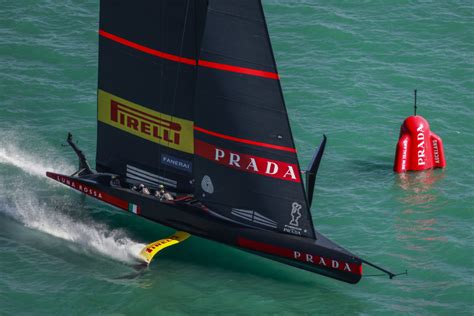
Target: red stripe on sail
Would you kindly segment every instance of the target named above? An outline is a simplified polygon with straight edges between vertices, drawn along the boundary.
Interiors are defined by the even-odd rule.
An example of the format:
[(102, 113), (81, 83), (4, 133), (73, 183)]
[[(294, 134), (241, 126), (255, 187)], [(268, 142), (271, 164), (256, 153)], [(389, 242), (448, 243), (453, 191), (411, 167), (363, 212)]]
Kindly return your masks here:
[(186, 58), (156, 50), (139, 44), (100, 29), (99, 31), (99, 35), (106, 38), (121, 44), (140, 51), (157, 57), (176, 62), (194, 66), (198, 65), (201, 67), (216, 69), (231, 72), (277, 80), (279, 79), (278, 73), (264, 71), (250, 68), (242, 67), (202, 60), (199, 60), (197, 64), (195, 59)]
[(301, 182), (299, 169), (297, 165), (285, 162), (255, 156), (237, 152), (222, 148), (219, 148), (214, 145), (195, 139), (194, 142), (194, 153), (199, 156), (230, 168), (245, 172), (252, 173), (294, 182)]
[(190, 65), (196, 66), (196, 61), (193, 59), (186, 58), (175, 55), (170, 54), (157, 50), (141, 45), (123, 38), (100, 29), (99, 31), (99, 35), (121, 44), (143, 52), (154, 56), (173, 61)]
[(277, 73), (269, 72), (249, 68), (234, 66), (226, 64), (217, 63), (203, 60), (199, 60), (198, 65), (203, 67), (216, 69), (226, 71), (238, 73), (255, 76), (278, 80), (279, 76)]
[(291, 259), (313, 265), (342, 271), (358, 275), (362, 275), (362, 264), (348, 263), (343, 261), (320, 256), (308, 253), (305, 253), (301, 251), (277, 246), (248, 239), (239, 237), (236, 243), (241, 247), (248, 249)]
[(252, 145), (269, 148), (284, 151), (296, 153), (296, 149), (288, 147), (270, 144), (268, 143), (259, 142), (231, 136), (211, 131), (198, 127), (199, 126), (194, 126), (194, 130), (210, 135), (220, 138), (233, 141), (242, 143)]

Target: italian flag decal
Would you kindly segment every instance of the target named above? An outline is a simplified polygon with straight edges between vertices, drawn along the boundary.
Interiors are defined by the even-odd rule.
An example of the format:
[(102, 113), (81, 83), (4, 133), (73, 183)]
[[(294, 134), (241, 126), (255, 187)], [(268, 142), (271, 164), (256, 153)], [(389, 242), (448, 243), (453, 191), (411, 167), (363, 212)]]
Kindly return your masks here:
[(140, 215), (141, 211), (140, 213), (140, 207), (135, 204), (131, 203), (129, 203), (128, 210), (129, 211), (135, 214)]

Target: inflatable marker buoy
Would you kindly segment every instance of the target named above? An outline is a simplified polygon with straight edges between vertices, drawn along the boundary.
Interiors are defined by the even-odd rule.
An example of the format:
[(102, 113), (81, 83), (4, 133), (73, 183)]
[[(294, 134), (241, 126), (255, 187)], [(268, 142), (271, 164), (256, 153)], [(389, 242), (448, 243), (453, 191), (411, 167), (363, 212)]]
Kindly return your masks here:
[(435, 168), (444, 168), (446, 164), (444, 153), (443, 144), (441, 138), (432, 132), (426, 119), (416, 115), (416, 89), (415, 92), (415, 115), (406, 118), (401, 127), (399, 139), (396, 150), (394, 166), (394, 171), (399, 173), (409, 171), (417, 171)]
[(411, 170), (416, 171), (434, 168), (442, 168), (446, 166), (442, 141), (440, 137), (430, 131), (429, 123), (421, 116), (409, 116), (404, 122), (401, 127), (400, 137), (397, 145), (394, 168), (394, 172), (403, 172)]

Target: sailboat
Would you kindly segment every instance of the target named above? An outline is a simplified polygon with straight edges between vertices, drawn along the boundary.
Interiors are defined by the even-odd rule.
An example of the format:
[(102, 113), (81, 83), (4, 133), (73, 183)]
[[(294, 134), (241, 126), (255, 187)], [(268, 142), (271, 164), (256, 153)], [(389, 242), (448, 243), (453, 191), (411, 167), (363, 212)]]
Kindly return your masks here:
[[(260, 0), (171, 0), (149, 1), (101, 0), (100, 7), (99, 54), (97, 104), (97, 148), (95, 169), (91, 168), (85, 156), (69, 135), (67, 140), (79, 157), (79, 170), (71, 175), (48, 172), (47, 176), (87, 195), (126, 211), (177, 230), (177, 235), (167, 240), (177, 242), (194, 235), (228, 245), (289, 265), (349, 283), (356, 283), (362, 278), (362, 263), (371, 264), (333, 242), (314, 229), (310, 211), (316, 175), (326, 142), (324, 138), (308, 169), (304, 174), (299, 165), (263, 9)], [(162, 246), (162, 242), (149, 247), (149, 252)], [(393, 273), (381, 269), (392, 277)]]

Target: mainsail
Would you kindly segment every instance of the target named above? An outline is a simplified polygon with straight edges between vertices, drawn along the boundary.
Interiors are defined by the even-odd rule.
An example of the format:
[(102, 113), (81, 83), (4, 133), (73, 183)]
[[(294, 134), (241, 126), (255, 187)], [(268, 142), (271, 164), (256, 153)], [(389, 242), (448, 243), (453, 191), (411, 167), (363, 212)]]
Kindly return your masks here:
[(313, 226), (305, 195), (296, 153), (263, 11), (260, 0), (221, 1), (211, 0), (208, 6), (205, 29), (201, 45), (194, 112), (195, 150), (194, 168), (196, 196), (205, 202), (212, 210), (236, 221), (263, 228), (311, 238), (315, 237)]
[(101, 2), (99, 57), (98, 127), (97, 170), (117, 173), (139, 181), (155, 184), (162, 183), (179, 191), (192, 192), (217, 214), (247, 225), (305, 237), (316, 238), (305, 194), (293, 140), (262, 7), (260, 0), (245, 0), (233, 1), (209, 0), (119, 1), (102, 1)]
[(161, 183), (179, 190), (191, 192), (192, 188), (191, 184), (193, 163), (193, 106), (196, 77), (197, 54), (204, 24), (206, 5), (205, 0), (127, 1), (102, 0), (100, 7), (98, 102), (98, 134), (96, 167), (98, 171), (117, 173), (139, 181), (154, 184)]

